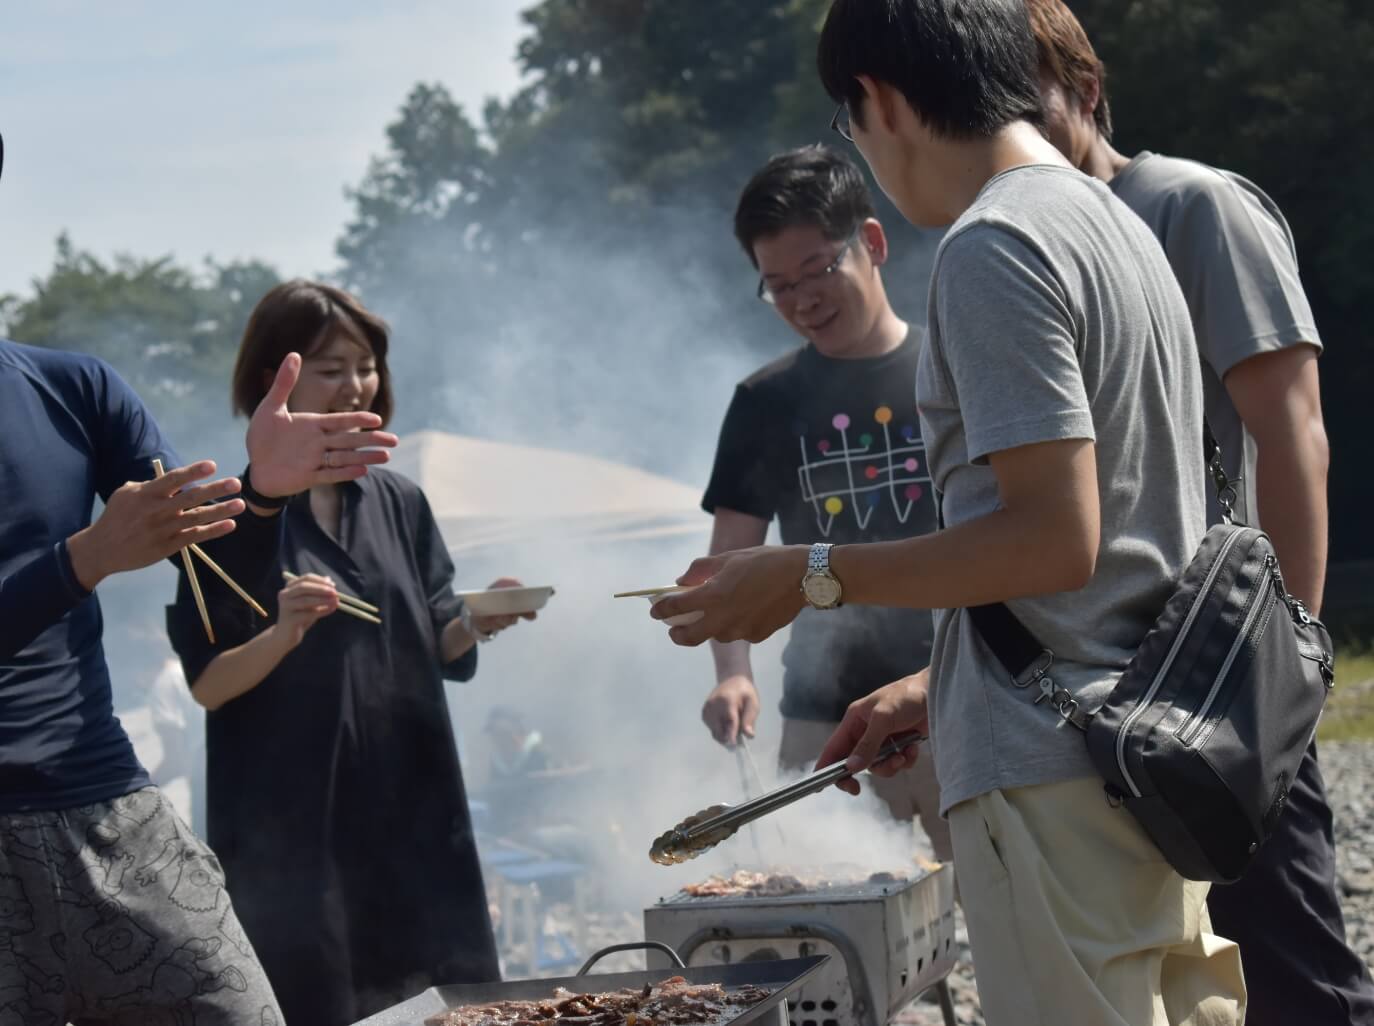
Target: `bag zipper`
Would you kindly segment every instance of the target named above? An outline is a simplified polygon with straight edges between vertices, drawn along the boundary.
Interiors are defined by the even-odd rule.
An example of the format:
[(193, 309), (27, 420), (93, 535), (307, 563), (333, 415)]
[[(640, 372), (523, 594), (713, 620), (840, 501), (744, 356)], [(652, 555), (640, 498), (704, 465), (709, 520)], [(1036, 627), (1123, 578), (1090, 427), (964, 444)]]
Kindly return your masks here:
[(1125, 751), (1130, 729), (1150, 705), (1163, 683), (1190, 631), (1196, 618), (1212, 590), (1229, 553), (1243, 532), (1236, 530), (1229, 535), (1223, 544), (1169, 651), (1146, 693), (1123, 722), (1118, 731), (1116, 743), (1116, 754), (1119, 771), (1132, 795), (1137, 798), (1143, 797), (1127, 766)]
[[(1175, 734), (1184, 746), (1190, 745), (1205, 724), (1207, 716), (1243, 645), (1251, 639), (1251, 633), (1261, 613), (1267, 611), (1271, 612), (1277, 601), (1276, 582), (1273, 577), (1273, 566), (1277, 561), (1270, 555), (1265, 557), (1263, 570), (1270, 578), (1263, 589), (1253, 595), (1242, 628), (1232, 645), (1203, 703), (1185, 722)], [(1255, 636), (1256, 641), (1263, 633), (1263, 626)], [(1269, 622), (1266, 616), (1264, 627)]]

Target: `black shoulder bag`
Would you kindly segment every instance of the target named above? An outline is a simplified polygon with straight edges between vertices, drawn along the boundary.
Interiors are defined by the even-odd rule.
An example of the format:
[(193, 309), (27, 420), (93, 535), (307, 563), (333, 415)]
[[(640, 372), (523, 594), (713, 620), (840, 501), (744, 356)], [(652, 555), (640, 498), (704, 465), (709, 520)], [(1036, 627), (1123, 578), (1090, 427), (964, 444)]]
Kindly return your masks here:
[(967, 608), (968, 615), (1017, 688), (1029, 690), (1085, 735), (1091, 759), (1105, 780), (1109, 801), (1132, 812), (1172, 866), (1187, 879), (1223, 882), (1238, 880), (1276, 825), (1334, 679), (1334, 654), (1327, 629), (1286, 591), (1271, 541), (1263, 531), (1232, 522), (1236, 483), (1227, 479), (1216, 439), (1204, 423), (1204, 445), (1208, 469), (1221, 501), (1224, 522), (1209, 529), (1169, 602), (1102, 706), (1088, 713), (1051, 676), (1054, 657), (1002, 603)]

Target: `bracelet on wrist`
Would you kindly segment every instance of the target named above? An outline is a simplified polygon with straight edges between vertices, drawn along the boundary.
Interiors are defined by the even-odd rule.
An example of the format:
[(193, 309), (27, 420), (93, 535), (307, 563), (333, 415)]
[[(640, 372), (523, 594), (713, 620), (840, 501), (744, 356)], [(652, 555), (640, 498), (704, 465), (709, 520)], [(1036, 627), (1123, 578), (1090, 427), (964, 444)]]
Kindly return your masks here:
[(241, 497), (248, 503), (254, 506), (274, 510), (283, 509), (289, 502), (292, 496), (270, 497), (266, 496), (254, 489), (251, 483), (251, 462), (245, 469), (240, 477), (241, 485)]
[(459, 612), (459, 619), (466, 632), (478, 642), (488, 642), (496, 635), (482, 631), (477, 627), (470, 609), (465, 604)]

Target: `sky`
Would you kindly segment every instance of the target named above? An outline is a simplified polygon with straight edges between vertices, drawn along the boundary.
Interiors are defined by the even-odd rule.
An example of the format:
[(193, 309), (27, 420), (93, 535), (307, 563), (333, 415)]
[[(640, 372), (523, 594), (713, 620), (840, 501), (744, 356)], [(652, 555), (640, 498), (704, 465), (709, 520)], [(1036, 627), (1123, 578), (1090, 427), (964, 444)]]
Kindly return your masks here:
[(332, 0), (236, 0), (234, 4), (137, 0), (118, 3), (2, 0), (5, 28), (0, 37), (0, 130), (6, 146), (0, 197), (0, 293), (30, 294), (32, 280), (51, 269), (56, 236), (65, 229), (76, 246), (104, 258), (121, 251), (197, 265), (204, 259), (262, 258), (286, 275), (322, 273), (334, 268), (333, 246), (351, 211), (344, 189), (360, 181), (409, 89), (418, 81), (441, 82), (472, 115), (492, 96), (509, 96), (521, 83), (514, 52), (523, 29), (518, 14), (534, 0)]

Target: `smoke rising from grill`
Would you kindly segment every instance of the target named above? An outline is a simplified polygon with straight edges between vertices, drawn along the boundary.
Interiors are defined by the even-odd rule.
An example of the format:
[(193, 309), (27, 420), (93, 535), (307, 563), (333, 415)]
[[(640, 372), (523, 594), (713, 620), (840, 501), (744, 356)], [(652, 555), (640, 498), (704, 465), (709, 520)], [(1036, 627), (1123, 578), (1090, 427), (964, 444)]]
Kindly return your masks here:
[[(646, 856), (653, 837), (703, 806), (744, 800), (735, 756), (715, 743), (700, 720), (700, 707), (715, 681), (709, 651), (676, 649), (641, 600), (611, 600), (614, 591), (668, 583), (708, 546), (709, 519), (703, 512), (697, 534), (632, 539), (566, 539), (556, 491), (543, 496), (545, 518), (510, 546), (457, 553), (458, 588), (479, 588), (504, 573), (558, 590), (536, 623), (520, 625), (482, 648), (477, 678), (448, 689), (471, 799), (490, 803), (487, 822), (521, 818), (509, 795), (493, 800), (488, 790), (490, 746), (482, 728), (493, 705), (512, 707), (543, 737), (555, 764), (582, 771), (526, 790), (518, 798), (546, 851), (586, 863), (590, 907), (631, 913), (687, 883), (739, 867), (787, 870), (844, 865), (863, 873), (909, 866), (915, 842), (911, 827), (894, 823), (871, 794), (858, 801), (835, 791), (812, 797), (741, 832), (704, 857), (672, 870), (652, 865)], [(732, 238), (726, 209), (734, 195), (659, 213), (656, 226), (631, 240), (588, 229), (580, 246), (578, 227), (615, 211), (568, 211), (568, 223), (532, 227), (532, 236), (562, 241), (528, 246), (518, 272), (422, 282), (404, 290), (364, 292), (362, 299), (391, 322), (398, 432), (435, 428), (501, 441), (579, 452), (639, 467), (704, 488), (724, 411), (737, 381), (798, 342), (770, 310), (753, 299), (754, 272)], [(168, 651), (157, 633), (173, 590), (171, 570), (159, 567), (103, 588), (118, 711), (147, 704), (149, 683)], [(783, 634), (754, 649), (753, 663), (762, 703), (755, 754), (767, 785), (775, 783)], [(226, 417), (174, 439), (186, 460), (213, 455), (230, 474), (242, 466), (241, 428)], [(920, 309), (927, 252), (911, 247), (886, 273), (899, 312)], [(435, 252), (434, 226), (391, 240), (399, 251)], [(226, 382), (197, 382), (212, 398), (227, 394)], [(200, 710), (191, 710), (189, 731), (203, 730)], [(640, 938), (628, 919), (622, 941)]]

